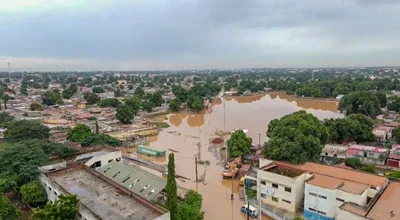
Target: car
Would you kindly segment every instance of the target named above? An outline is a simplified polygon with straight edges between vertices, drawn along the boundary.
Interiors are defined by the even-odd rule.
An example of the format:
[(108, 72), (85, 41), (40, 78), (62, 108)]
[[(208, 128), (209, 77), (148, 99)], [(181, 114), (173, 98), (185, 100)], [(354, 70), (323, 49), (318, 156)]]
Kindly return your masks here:
[(249, 217), (253, 218), (257, 218), (259, 213), (257, 209), (250, 205), (244, 205), (240, 208), (241, 212), (242, 212), (249, 216)]

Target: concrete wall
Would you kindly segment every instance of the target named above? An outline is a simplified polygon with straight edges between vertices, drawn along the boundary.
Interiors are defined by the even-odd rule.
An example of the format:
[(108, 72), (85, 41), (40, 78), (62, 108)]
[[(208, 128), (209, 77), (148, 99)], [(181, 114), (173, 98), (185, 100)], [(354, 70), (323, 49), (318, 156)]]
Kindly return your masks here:
[(90, 167), (97, 162), (101, 161), (101, 167), (106, 165), (113, 160), (121, 160), (122, 156), (122, 155), (121, 151), (113, 151), (115, 152), (110, 152), (99, 156), (95, 156), (86, 162), (85, 165)]
[(367, 202), (367, 200), (368, 190), (365, 190), (361, 195), (357, 194), (355, 194), (347, 192), (341, 190), (337, 190), (336, 195), (336, 197), (344, 200), (347, 202), (352, 202), (357, 204), (361, 206), (366, 206)]
[[(324, 217), (320, 219), (330, 218), (333, 219), (336, 215), (336, 196), (335, 189), (327, 189), (312, 185), (306, 183), (305, 186), (305, 190), (304, 194), (305, 198), (304, 203), (305, 216), (307, 211), (308, 211), (312, 212), (306, 214), (314, 215), (320, 215)], [(316, 210), (316, 211), (310, 210), (309, 208)], [(319, 212), (317, 211), (322, 212), (323, 213), (317, 213)]]
[(339, 220), (367, 220), (367, 218), (353, 214), (353, 213), (340, 209), (339, 210), (339, 211), (336, 219)]

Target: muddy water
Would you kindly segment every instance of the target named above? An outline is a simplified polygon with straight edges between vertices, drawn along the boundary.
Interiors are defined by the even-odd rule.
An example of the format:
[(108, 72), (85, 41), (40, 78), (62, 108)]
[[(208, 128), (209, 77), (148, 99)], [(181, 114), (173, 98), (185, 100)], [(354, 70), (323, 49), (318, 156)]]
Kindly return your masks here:
[[(214, 106), (204, 112), (196, 114), (186, 112), (171, 114), (166, 117), (170, 127), (160, 132), (158, 136), (150, 138), (150, 146), (157, 149), (166, 149), (168, 154), (170, 149), (178, 151), (175, 155), (176, 173), (191, 179), (193, 181), (178, 181), (178, 184), (187, 188), (197, 189), (203, 196), (203, 209), (205, 212), (205, 219), (225, 220), (226, 219), (245, 219), (245, 215), (241, 214), (239, 209), (243, 204), (243, 200), (239, 200), (239, 180), (233, 180), (233, 189), (234, 199), (232, 202), (230, 198), (232, 188), (232, 180), (223, 180), (221, 176), (224, 160), (221, 155), (217, 150), (209, 149), (208, 145), (210, 137), (215, 135), (216, 130), (224, 130), (224, 108), (225, 110), (225, 131), (231, 131), (236, 128), (249, 129), (248, 135), (253, 138), (253, 142), (258, 143), (260, 138), (261, 144), (266, 140), (265, 133), (268, 123), (275, 118), (279, 118), (287, 114), (303, 109), (321, 119), (335, 117), (341, 117), (341, 114), (336, 111), (337, 107), (337, 101), (330, 101), (306, 99), (298, 99), (294, 96), (287, 95), (283, 93), (273, 93), (261, 95), (244, 97), (227, 97), (217, 99)], [(198, 165), (198, 176), (205, 175), (205, 183), (194, 183), (195, 177), (195, 166), (194, 157), (200, 151), (200, 159), (210, 161), (210, 166)], [(163, 159), (156, 161), (162, 163), (168, 163)], [(197, 144), (200, 143), (201, 147)]]

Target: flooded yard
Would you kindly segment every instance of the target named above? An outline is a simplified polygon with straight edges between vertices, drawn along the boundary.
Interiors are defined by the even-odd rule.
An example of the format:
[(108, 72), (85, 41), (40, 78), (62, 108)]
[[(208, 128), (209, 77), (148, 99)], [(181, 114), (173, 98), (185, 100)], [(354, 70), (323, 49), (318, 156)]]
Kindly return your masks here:
[[(215, 137), (216, 131), (231, 131), (237, 128), (249, 129), (248, 135), (252, 138), (254, 143), (262, 143), (266, 141), (265, 132), (270, 121), (299, 110), (305, 110), (321, 119), (343, 117), (337, 110), (337, 101), (301, 99), (282, 93), (272, 93), (253, 96), (232, 97), (218, 98), (212, 108), (200, 113), (190, 113), (184, 112), (167, 115), (165, 122), (169, 123), (170, 127), (163, 130), (156, 136), (150, 138), (150, 147), (162, 150), (167, 150), (167, 156), (173, 150), (175, 154), (176, 173), (192, 180), (189, 181), (176, 181), (181, 186), (196, 190), (203, 195), (203, 209), (205, 213), (205, 219), (226, 220), (230, 219), (235, 220), (247, 219), (245, 215), (240, 212), (240, 208), (245, 201), (239, 199), (239, 179), (232, 180), (228, 179), (223, 179), (221, 175), (225, 159), (217, 149), (209, 148), (210, 137)], [(204, 183), (195, 183), (195, 155), (201, 160), (210, 162), (210, 166), (198, 165), (198, 178), (204, 178)], [(166, 158), (160, 158), (153, 161), (162, 164), (167, 164)], [(230, 199), (233, 190), (234, 200)]]

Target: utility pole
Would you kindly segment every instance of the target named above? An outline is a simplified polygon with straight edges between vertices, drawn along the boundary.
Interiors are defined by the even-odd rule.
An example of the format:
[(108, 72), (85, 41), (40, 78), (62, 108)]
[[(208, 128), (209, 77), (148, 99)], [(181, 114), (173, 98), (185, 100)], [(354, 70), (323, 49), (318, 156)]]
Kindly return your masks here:
[(247, 220), (249, 220), (249, 216), (250, 208), (249, 200), (247, 198)]
[(258, 140), (259, 143), (258, 144), (260, 147), (260, 141), (261, 133), (258, 134), (259, 138), (259, 142)]
[(9, 78), (11, 73), (10, 62), (8, 62), (8, 63), (8, 76)]
[(197, 163), (198, 165), (197, 159), (197, 155), (195, 158), (195, 168), (196, 180), (196, 184), (198, 181), (198, 174)]
[(233, 185), (234, 179), (234, 175), (233, 174), (232, 179), (231, 183), (232, 181), (231, 192), (231, 200), (235, 199), (234, 198), (233, 191), (233, 187), (234, 183)]

